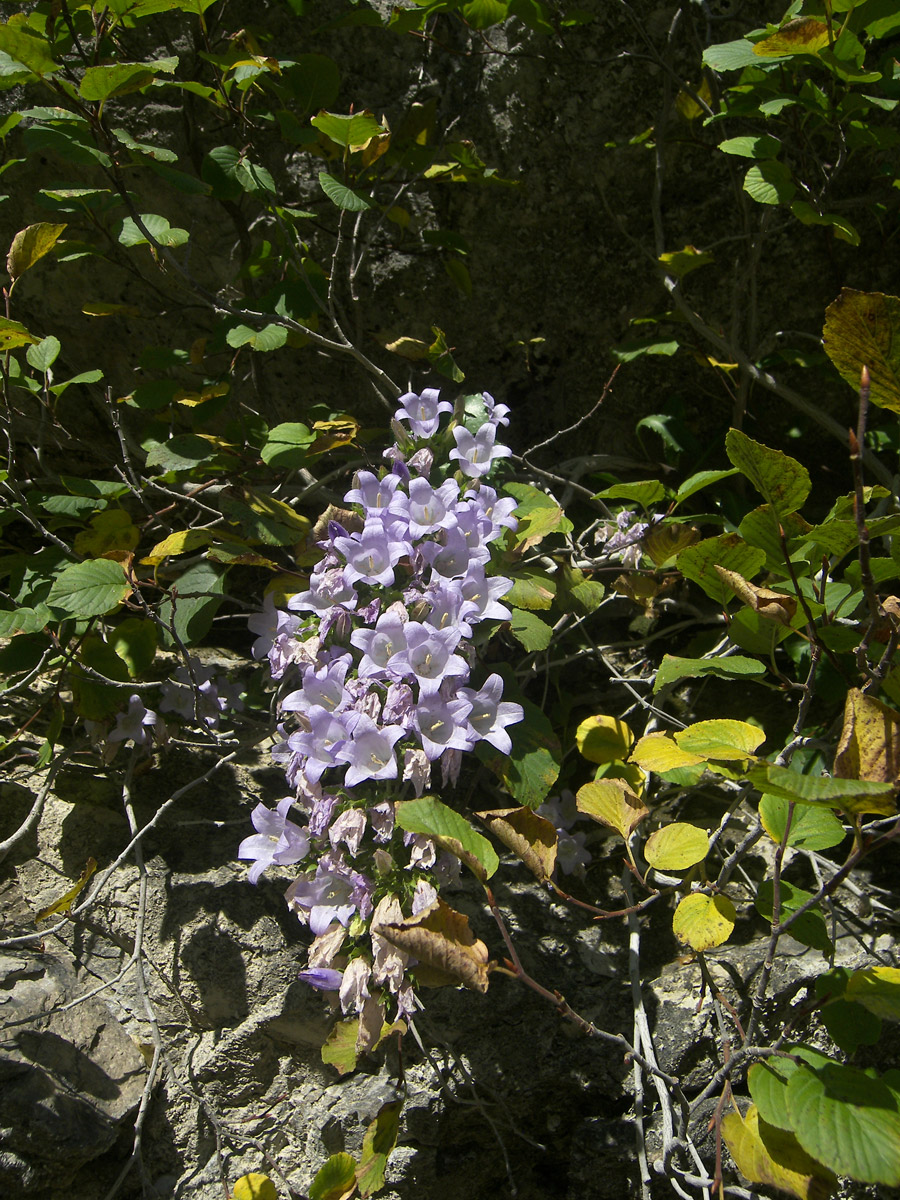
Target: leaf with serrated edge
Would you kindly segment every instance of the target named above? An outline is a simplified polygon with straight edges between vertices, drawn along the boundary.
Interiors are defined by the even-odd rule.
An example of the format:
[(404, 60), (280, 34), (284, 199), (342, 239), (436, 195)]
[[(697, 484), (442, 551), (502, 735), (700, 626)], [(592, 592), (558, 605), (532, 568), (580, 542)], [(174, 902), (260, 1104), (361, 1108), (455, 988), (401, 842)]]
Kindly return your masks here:
[(673, 918), (673, 931), (680, 942), (686, 943), (696, 952), (702, 952), (722, 944), (729, 938), (737, 918), (733, 903), (724, 895), (709, 896), (698, 892), (684, 897), (677, 906)]
[(712, 674), (728, 678), (749, 677), (757, 677), (765, 674), (766, 665), (758, 660), (736, 655), (721, 658), (703, 659), (694, 659), (665, 654), (657, 672), (653, 687), (654, 694), (666, 686), (686, 678), (693, 678)]
[[(832, 810), (823, 806), (795, 805), (792, 816), (786, 845), (808, 850), (824, 850), (838, 845), (846, 835), (846, 830)], [(782, 797), (765, 794), (761, 798), (759, 808), (760, 820), (768, 836), (777, 844), (781, 843), (786, 828), (789, 801)]]
[(634, 829), (651, 812), (640, 799), (621, 779), (605, 779), (585, 784), (576, 794), (576, 808), (600, 823), (616, 830), (627, 841)]
[(335, 1067), (340, 1075), (344, 1075), (355, 1069), (357, 1062), (357, 1044), (359, 1029), (359, 1020), (355, 1018), (351, 1020), (338, 1022), (332, 1029), (323, 1045), (321, 1053), (322, 1061)]
[(835, 1062), (829, 1062), (815, 1069), (804, 1067), (792, 1074), (787, 1086), (787, 1108), (798, 1142), (814, 1158), (839, 1175), (847, 1175), (858, 1181), (897, 1187), (900, 1183), (900, 1113), (897, 1108), (897, 1098), (886, 1085), (872, 1075)]
[(466, 819), (434, 797), (425, 796), (418, 799), (398, 803), (396, 807), (396, 823), (402, 829), (427, 836), (461, 859), (483, 883), (493, 875), (499, 866), (499, 860), (491, 844), (469, 824)]
[(743, 761), (749, 758), (765, 739), (765, 732), (747, 722), (725, 719), (696, 722), (675, 734), (675, 740), (680, 749), (708, 760), (731, 761)]
[(888, 967), (871, 967), (854, 971), (848, 981), (845, 995), (847, 999), (857, 1002), (879, 1017), (894, 1020), (900, 1020), (900, 969)]
[(842, 377), (855, 391), (859, 390), (861, 367), (866, 365), (870, 374), (870, 401), (894, 412), (900, 411), (900, 298), (880, 293), (869, 293), (843, 288), (839, 298), (827, 308), (824, 330), (824, 349)]
[(669, 734), (657, 732), (643, 736), (637, 743), (630, 757), (630, 761), (638, 764), (643, 770), (663, 774), (670, 770), (703, 764), (706, 760), (701, 756), (689, 753), (679, 747)]
[(804, 775), (773, 764), (751, 768), (747, 776), (760, 791), (782, 796), (795, 802), (806, 803), (819, 803), (851, 813), (877, 813), (889, 816), (896, 812), (892, 785), (865, 780), (833, 779), (828, 777)]
[(865, 695), (857, 688), (851, 688), (846, 697), (842, 731), (834, 762), (834, 775), (839, 778), (869, 780), (897, 784), (900, 779), (900, 713), (872, 697)]
[(543, 882), (552, 876), (556, 862), (558, 834), (552, 823), (529, 808), (523, 807), (483, 811), (475, 814), (499, 840), (523, 862), (537, 879)]
[(772, 508), (777, 519), (782, 520), (788, 514), (797, 511), (807, 498), (811, 487), (809, 472), (798, 461), (783, 453), (755, 441), (737, 429), (730, 429), (726, 437), (726, 451), (730, 460), (750, 481)]
[(445, 977), (439, 983), (461, 983), (470, 990), (485, 993), (488, 988), (488, 949), (471, 931), (467, 917), (455, 911), (439, 898), (415, 916), (394, 924), (385, 924), (379, 927), (379, 935)]
[(778, 1139), (766, 1130), (768, 1143), (779, 1157), (777, 1162), (760, 1135), (761, 1125), (756, 1107), (751, 1105), (743, 1119), (739, 1112), (730, 1112), (722, 1119), (721, 1128), (722, 1136), (740, 1172), (750, 1182), (774, 1187), (800, 1200), (826, 1200), (836, 1185), (834, 1177), (806, 1154), (788, 1132)]

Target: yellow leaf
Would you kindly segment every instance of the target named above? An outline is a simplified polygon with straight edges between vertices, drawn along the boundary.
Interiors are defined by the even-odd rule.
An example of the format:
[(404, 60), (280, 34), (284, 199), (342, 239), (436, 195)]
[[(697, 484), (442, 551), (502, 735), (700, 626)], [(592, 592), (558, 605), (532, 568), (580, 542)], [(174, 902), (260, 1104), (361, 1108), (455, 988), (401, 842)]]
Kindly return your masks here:
[(250, 1173), (237, 1180), (234, 1186), (233, 1200), (277, 1200), (277, 1192), (275, 1186), (269, 1177), (260, 1173)]
[(722, 1120), (721, 1127), (722, 1135), (738, 1169), (750, 1182), (769, 1185), (801, 1200), (826, 1200), (836, 1186), (837, 1181), (831, 1173), (802, 1150), (792, 1133), (774, 1128), (761, 1120), (755, 1105), (751, 1105), (743, 1118), (739, 1112), (728, 1113)]
[(689, 753), (701, 756), (703, 760), (738, 761), (747, 760), (765, 739), (765, 732), (748, 723), (735, 720), (722, 719), (698, 722), (675, 734), (675, 740), (679, 748)]
[(594, 715), (582, 721), (576, 729), (575, 739), (578, 750), (587, 760), (599, 764), (625, 759), (634, 742), (634, 735), (626, 723), (612, 716)]
[(834, 762), (834, 776), (838, 778), (867, 780), (896, 784), (900, 779), (900, 713), (877, 700), (862, 693), (859, 689), (854, 688), (849, 691), (846, 699), (842, 731)]
[(610, 779), (585, 784), (576, 794), (576, 807), (582, 812), (603, 824), (616, 830), (627, 840), (636, 826), (649, 814), (649, 810), (640, 799), (623, 781)]
[(736, 921), (736, 912), (731, 901), (724, 895), (709, 896), (698, 892), (685, 897), (679, 902), (673, 917), (673, 930), (679, 941), (686, 943), (696, 952), (701, 952), (723, 944), (731, 934)]
[(849, 978), (845, 993), (845, 1000), (855, 1000), (877, 1016), (887, 1019), (900, 1020), (900, 969), (887, 967), (873, 967), (854, 971)]
[(644, 848), (644, 856), (649, 864), (656, 869), (664, 871), (673, 870), (679, 871), (688, 869), (704, 859), (709, 849), (709, 840), (706, 831), (689, 823), (673, 822), (654, 832), (648, 839)]
[(209, 544), (213, 537), (207, 530), (192, 529), (174, 532), (153, 547), (148, 555), (141, 560), (145, 565), (156, 565), (161, 562), (167, 557), (185, 553)]
[(60, 898), (49, 906), (38, 913), (35, 919), (38, 921), (43, 920), (59, 912), (68, 914), (72, 905), (85, 886), (97, 867), (96, 860), (92, 857), (87, 860), (85, 868), (75, 885)]
[(646, 735), (638, 741), (630, 757), (630, 761), (639, 765), (643, 770), (660, 774), (679, 768), (701, 764), (706, 760), (702, 757), (680, 748), (669, 734), (659, 732)]
[(762, 57), (782, 57), (800, 53), (813, 55), (830, 44), (828, 25), (814, 18), (799, 17), (788, 22), (775, 34), (756, 43), (753, 48), (753, 53)]
[(141, 535), (127, 513), (120, 509), (111, 509), (99, 513), (92, 518), (90, 529), (79, 532), (74, 541), (74, 547), (77, 553), (87, 558), (98, 558), (117, 553), (128, 553), (136, 547)]
[(42, 222), (28, 226), (16, 234), (9, 249), (7, 260), (7, 271), (13, 282), (50, 251), (66, 228), (66, 224), (54, 224)]
[(426, 359), (428, 355), (428, 344), (422, 340), (410, 337), (401, 337), (386, 344), (385, 347), (389, 352), (394, 353), (411, 361), (417, 361)]

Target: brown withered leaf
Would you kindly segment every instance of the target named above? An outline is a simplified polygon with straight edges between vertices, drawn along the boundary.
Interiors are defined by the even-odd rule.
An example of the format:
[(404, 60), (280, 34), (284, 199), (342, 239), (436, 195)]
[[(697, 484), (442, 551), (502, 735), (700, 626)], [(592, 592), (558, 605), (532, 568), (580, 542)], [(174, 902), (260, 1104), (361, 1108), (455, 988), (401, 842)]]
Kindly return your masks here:
[(892, 595), (882, 599), (880, 602), (882, 609), (894, 630), (900, 629), (900, 599)]
[(624, 780), (612, 778), (590, 782), (581, 787), (576, 796), (576, 805), (579, 810), (600, 823), (617, 830), (626, 841), (639, 823), (649, 814), (649, 810)]
[(472, 932), (467, 917), (451, 908), (438, 897), (432, 904), (415, 916), (398, 923), (384, 924), (379, 927), (379, 935), (419, 961), (425, 969), (415, 968), (417, 975), (426, 986), (438, 986), (461, 983), (469, 989), (483, 993), (488, 990), (488, 949)]
[(312, 528), (310, 539), (315, 542), (322, 542), (328, 535), (328, 526), (330, 521), (336, 521), (344, 527), (348, 533), (361, 533), (365, 522), (360, 515), (349, 508), (340, 508), (335, 504), (329, 504)]
[(789, 625), (797, 609), (797, 601), (795, 597), (752, 584), (742, 576), (715, 564), (714, 569), (719, 576), (735, 593), (738, 598), (760, 616), (783, 625)]
[(691, 525), (672, 523), (666, 524), (657, 524), (650, 527), (641, 540), (641, 545), (657, 567), (661, 567), (682, 550), (700, 540), (700, 531)]
[(900, 781), (900, 713), (855, 688), (850, 690), (846, 699), (842, 731), (834, 761), (834, 774), (837, 778), (870, 780), (897, 785)]
[(528, 807), (520, 807), (484, 811), (475, 814), (501, 842), (523, 862), (537, 879), (543, 882), (551, 878), (556, 862), (558, 833), (552, 823)]

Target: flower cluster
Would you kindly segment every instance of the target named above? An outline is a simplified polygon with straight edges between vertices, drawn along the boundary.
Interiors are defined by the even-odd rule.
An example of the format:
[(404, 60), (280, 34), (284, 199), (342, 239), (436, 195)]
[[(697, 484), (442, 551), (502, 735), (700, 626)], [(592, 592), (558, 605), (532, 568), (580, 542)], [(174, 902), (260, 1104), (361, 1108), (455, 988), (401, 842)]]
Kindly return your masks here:
[[(457, 778), (463, 752), (483, 740), (507, 755), (513, 747), (507, 727), (523, 719), (522, 706), (503, 700), (503, 679), (495, 672), (475, 683), (477, 630), (481, 622), (507, 619), (511, 613), (501, 602), (512, 581), (490, 574), (491, 544), (516, 525), (513, 498), (501, 498), (484, 478), (510, 450), (496, 441), (499, 427), (508, 423), (508, 409), (484, 394), (457, 415), (433, 388), (402, 396), (393, 425), (397, 441), (386, 453), (388, 469), (358, 472), (341, 508), (328, 510), (326, 535), (318, 544), (323, 553), (304, 590), (288, 599), (286, 612), (267, 599), (263, 612), (250, 620), (256, 658), (267, 657), (273, 678), (282, 682), (280, 734), (273, 756), (284, 766), (291, 794), (273, 813), (260, 804), (252, 815), (257, 834), (242, 841), (238, 857), (253, 860), (250, 877), (254, 883), (267, 865), (301, 863), (304, 870), (287, 891), (288, 906), (315, 936), (303, 978), (315, 987), (339, 989), (345, 1012), (382, 1013), (385, 993), (393, 994), (401, 1012), (412, 1003), (406, 956), (377, 934), (380, 925), (420, 911), (436, 898), (436, 890), (459, 866), (427, 838), (394, 829), (394, 805), (406, 793), (423, 794), (438, 762), (445, 782)], [(294, 800), (306, 811), (305, 828), (287, 818)], [(367, 921), (372, 954), (359, 946)]]

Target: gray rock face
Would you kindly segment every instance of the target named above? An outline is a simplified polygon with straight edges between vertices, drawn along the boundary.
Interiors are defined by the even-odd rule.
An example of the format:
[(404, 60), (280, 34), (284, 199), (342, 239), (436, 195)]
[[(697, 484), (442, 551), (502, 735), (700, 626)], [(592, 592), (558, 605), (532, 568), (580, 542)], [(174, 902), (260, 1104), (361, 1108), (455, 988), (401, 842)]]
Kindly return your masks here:
[[(0, 1019), (5, 1030), (0, 1055), (0, 1187), (6, 1197), (33, 1197), (67, 1186), (84, 1165), (114, 1145), (122, 1122), (139, 1104), (147, 1071), (141, 1053), (99, 997), (87, 999), (69, 1008), (64, 1007), (89, 989), (78, 979), (71, 957), (64, 952), (40, 952), (30, 949), (5, 951), (0, 958)], [(15, 887), (7, 881), (3, 890), (8, 895)]]

